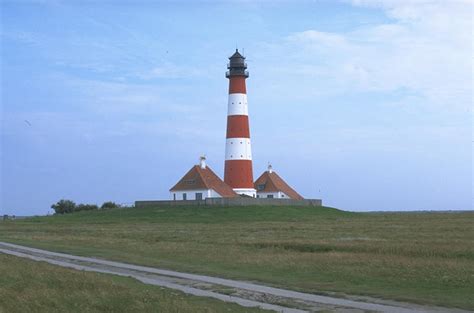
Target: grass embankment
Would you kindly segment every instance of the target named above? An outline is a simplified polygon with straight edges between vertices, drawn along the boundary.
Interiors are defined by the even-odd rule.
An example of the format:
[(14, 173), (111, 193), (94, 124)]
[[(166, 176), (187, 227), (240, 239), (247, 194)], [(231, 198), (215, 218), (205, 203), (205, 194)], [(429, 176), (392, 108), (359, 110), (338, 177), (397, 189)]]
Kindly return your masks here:
[(217, 312), (269, 312), (263, 310), (246, 308), (216, 300), (186, 295), (180, 292), (144, 284), (129, 278), (66, 269), (42, 262), (37, 262), (6, 255), (0, 253), (0, 312), (43, 312), (47, 313), (60, 312), (155, 312), (166, 312), (187, 313), (204, 312), (208, 313)]
[(456, 213), (350, 213), (328, 208), (239, 207), (235, 208), (162, 208), (130, 209), (79, 213), (66, 216), (54, 216), (0, 223), (0, 240), (80, 255), (93, 256), (139, 264), (261, 282), (294, 289), (317, 293), (332, 292), (365, 295), (429, 304), (474, 309), (474, 244), (474, 212)]

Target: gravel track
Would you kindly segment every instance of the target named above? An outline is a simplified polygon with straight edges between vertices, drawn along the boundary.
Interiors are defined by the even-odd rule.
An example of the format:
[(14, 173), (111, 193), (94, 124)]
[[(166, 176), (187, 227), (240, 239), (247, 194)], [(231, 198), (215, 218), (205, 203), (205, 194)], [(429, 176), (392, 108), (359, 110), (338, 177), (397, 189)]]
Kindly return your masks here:
[(4, 242), (0, 242), (0, 253), (8, 254), (37, 261), (42, 261), (59, 266), (82, 270), (132, 277), (144, 283), (182, 291), (187, 294), (213, 298), (228, 302), (232, 302), (247, 307), (257, 307), (278, 312), (291, 313), (329, 311), (349, 313), (368, 312), (402, 313), (417, 312), (430, 312), (463, 313), (470, 312), (463, 310), (424, 306), (393, 301), (388, 301), (365, 297), (351, 297), (341, 298), (304, 293), (247, 282), (167, 270), (124, 263), (48, 251)]

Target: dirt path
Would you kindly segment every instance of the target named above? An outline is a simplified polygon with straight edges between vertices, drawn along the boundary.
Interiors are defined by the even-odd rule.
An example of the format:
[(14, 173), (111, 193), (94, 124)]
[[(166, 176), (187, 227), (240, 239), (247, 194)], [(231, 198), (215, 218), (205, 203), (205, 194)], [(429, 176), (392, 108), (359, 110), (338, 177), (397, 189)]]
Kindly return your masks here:
[(440, 312), (461, 313), (468, 312), (463, 310), (424, 306), (392, 301), (387, 301), (365, 297), (351, 297), (341, 298), (304, 293), (257, 284), (208, 276), (185, 273), (104, 260), (53, 252), (2, 242), (0, 242), (0, 253), (3, 253), (70, 268), (132, 277), (144, 283), (179, 290), (185, 293), (200, 296), (215, 298), (223, 301), (236, 303), (248, 307), (259, 307), (264, 309), (287, 313), (327, 311), (342, 312), (378, 312), (397, 313), (420, 312)]

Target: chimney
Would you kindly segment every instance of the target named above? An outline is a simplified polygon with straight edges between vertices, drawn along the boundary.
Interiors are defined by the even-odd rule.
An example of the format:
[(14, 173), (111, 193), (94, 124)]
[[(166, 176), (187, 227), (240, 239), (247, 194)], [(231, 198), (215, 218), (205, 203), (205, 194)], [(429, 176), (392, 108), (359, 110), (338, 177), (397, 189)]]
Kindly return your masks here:
[(268, 172), (271, 173), (273, 172), (272, 166), (269, 162), (268, 167)]
[(199, 164), (201, 168), (202, 169), (206, 169), (206, 158), (205, 156), (201, 156), (200, 158), (200, 162)]

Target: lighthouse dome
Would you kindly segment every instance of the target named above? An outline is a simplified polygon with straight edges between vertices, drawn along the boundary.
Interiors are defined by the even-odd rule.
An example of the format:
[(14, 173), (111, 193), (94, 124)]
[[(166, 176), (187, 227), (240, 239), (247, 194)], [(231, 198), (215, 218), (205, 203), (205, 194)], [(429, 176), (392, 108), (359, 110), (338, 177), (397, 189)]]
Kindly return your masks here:
[(248, 77), (248, 72), (246, 71), (247, 65), (245, 62), (245, 57), (240, 54), (238, 50), (237, 48), (235, 52), (229, 59), (230, 61), (227, 67), (230, 71), (226, 72), (226, 77), (237, 76), (243, 76)]
[(235, 52), (231, 57), (228, 58), (232, 61), (230, 62), (235, 61), (237, 61), (235, 62), (241, 61), (243, 62), (245, 58), (246, 57), (242, 56), (238, 50), (237, 48)]

